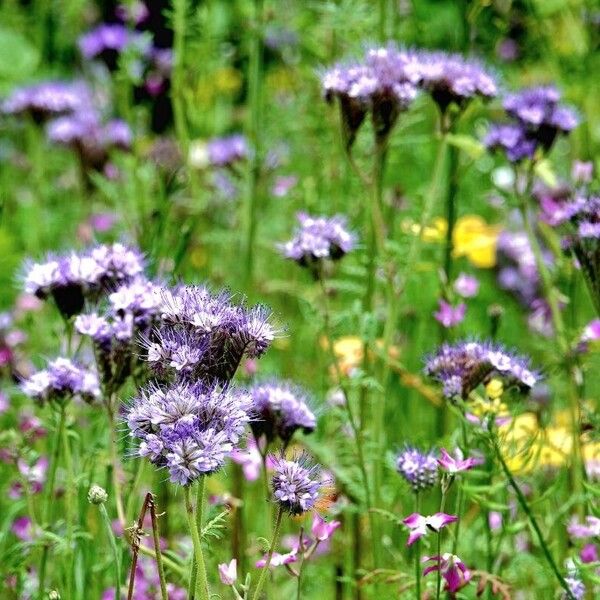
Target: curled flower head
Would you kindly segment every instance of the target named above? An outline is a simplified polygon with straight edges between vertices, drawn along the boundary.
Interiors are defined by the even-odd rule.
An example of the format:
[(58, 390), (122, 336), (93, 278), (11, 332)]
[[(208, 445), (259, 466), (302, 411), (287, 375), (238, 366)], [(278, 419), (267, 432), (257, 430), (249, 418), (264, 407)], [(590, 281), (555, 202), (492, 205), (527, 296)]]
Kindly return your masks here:
[(424, 516), (417, 513), (414, 513), (405, 518), (402, 522), (410, 529), (407, 545), (411, 545), (420, 538), (425, 535), (430, 531), (437, 533), (446, 526), (458, 520), (459, 517), (439, 512), (429, 516)]
[(318, 499), (319, 493), (323, 483), (320, 477), (321, 470), (319, 466), (312, 463), (307, 453), (288, 460), (283, 456), (272, 457), (274, 470), (272, 480), (274, 498), (281, 508), (293, 515), (299, 515), (313, 509)]
[(70, 82), (48, 81), (16, 89), (0, 106), (1, 111), (7, 114), (30, 114), (35, 122), (40, 123), (50, 118), (80, 110), (91, 102), (91, 92), (83, 82)]
[(314, 217), (304, 213), (298, 213), (299, 226), (293, 238), (287, 242), (279, 245), (279, 249), (286, 258), (296, 261), (299, 265), (311, 267), (323, 259), (338, 260), (356, 247), (357, 240), (355, 235), (347, 229), (345, 216), (337, 215), (329, 218), (325, 217)]
[(316, 428), (316, 417), (310, 407), (307, 393), (302, 388), (286, 381), (268, 381), (253, 386), (250, 391), (257, 419), (251, 423), (252, 430), (257, 438), (265, 434), (268, 443), (273, 441), (277, 435), (284, 443), (288, 443), (295, 432), (300, 429), (305, 433), (311, 433)]
[(74, 363), (66, 358), (58, 358), (48, 363), (47, 369), (39, 371), (21, 383), (21, 388), (25, 394), (40, 403), (51, 402), (65, 403), (72, 399), (80, 399), (90, 403), (98, 398), (100, 394), (99, 383), (96, 374)]
[(457, 54), (450, 54), (439, 51), (430, 52), (424, 51), (419, 53), (419, 85), (431, 94), (432, 97), (443, 113), (452, 104), (462, 107), (471, 99), (478, 96), (484, 99), (494, 98), (498, 92), (498, 87), (494, 77), (477, 60), (467, 59)]
[(471, 391), (486, 381), (493, 375), (500, 377), (507, 385), (515, 385), (524, 390), (530, 390), (539, 379), (539, 374), (532, 370), (529, 364), (529, 359), (509, 353), (503, 346), (490, 342), (464, 341), (453, 344), (443, 343), (435, 353), (426, 359), (425, 373), (430, 377), (443, 385), (443, 393), (448, 398), (459, 396), (466, 399)]
[(422, 562), (432, 562), (433, 564), (425, 568), (422, 575), (424, 576), (431, 572), (440, 571), (442, 576), (445, 581), (445, 590), (453, 595), (468, 584), (472, 576), (470, 571), (458, 556), (448, 553), (438, 556), (423, 557)]
[(415, 493), (431, 488), (437, 482), (438, 476), (438, 464), (435, 456), (433, 452), (423, 453), (415, 448), (407, 447), (396, 457), (396, 467), (399, 474), (411, 485), (412, 489)]
[(138, 455), (147, 457), (155, 466), (168, 468), (172, 482), (187, 486), (201, 476), (213, 473), (221, 468), (235, 445), (239, 444), (251, 416), (251, 401), (248, 394), (231, 388), (221, 389), (215, 385), (208, 386), (202, 382), (190, 383), (181, 382), (163, 387), (152, 385), (142, 389), (127, 409), (126, 418), (132, 436), (140, 441)]

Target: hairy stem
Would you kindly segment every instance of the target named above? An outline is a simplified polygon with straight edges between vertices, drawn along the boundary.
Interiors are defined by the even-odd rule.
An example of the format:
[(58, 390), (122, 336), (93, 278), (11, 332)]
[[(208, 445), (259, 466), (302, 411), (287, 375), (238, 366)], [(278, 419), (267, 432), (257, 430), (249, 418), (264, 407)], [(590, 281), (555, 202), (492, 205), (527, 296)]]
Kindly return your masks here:
[[(198, 600), (209, 600), (209, 593), (206, 570), (203, 553), (201, 545), (200, 531), (198, 525), (202, 518), (202, 511), (204, 488), (204, 477), (201, 477), (198, 484), (198, 492), (199, 506), (195, 506), (191, 498), (190, 485), (183, 486), (186, 514), (193, 544), (196, 569), (194, 592), (195, 596)], [(192, 568), (190, 579), (194, 579), (194, 568)]]
[(272, 540), (268, 552), (266, 563), (262, 570), (254, 593), (252, 597), (253, 600), (259, 600), (261, 591), (264, 586), (269, 570), (270, 565), (276, 544), (277, 544), (280, 532), (283, 513), (283, 509), (279, 507), (276, 518)]
[(115, 600), (120, 600), (121, 596), (120, 592), (121, 576), (120, 554), (112, 528), (111, 520), (104, 504), (99, 504), (99, 508), (106, 534), (108, 538), (113, 556), (114, 568)]

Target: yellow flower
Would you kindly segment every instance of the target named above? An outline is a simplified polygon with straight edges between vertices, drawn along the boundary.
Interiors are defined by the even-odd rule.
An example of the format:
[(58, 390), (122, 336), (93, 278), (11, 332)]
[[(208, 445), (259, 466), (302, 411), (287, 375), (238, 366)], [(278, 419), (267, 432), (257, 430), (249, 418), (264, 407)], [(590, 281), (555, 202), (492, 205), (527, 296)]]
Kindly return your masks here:
[(222, 67), (215, 72), (215, 85), (218, 91), (225, 94), (233, 94), (238, 92), (242, 84), (242, 77), (239, 71), (231, 67)]
[(447, 228), (447, 224), (446, 220), (440, 217), (436, 217), (432, 221), (421, 228), (420, 224), (409, 218), (403, 220), (401, 225), (402, 229), (405, 233), (410, 233), (415, 236), (421, 234), (422, 239), (427, 242), (440, 242), (445, 239)]
[(453, 255), (458, 258), (464, 256), (475, 266), (481, 268), (492, 268), (496, 263), (496, 248), (498, 236), (501, 230), (500, 226), (487, 224), (485, 220), (481, 217), (476, 215), (467, 215), (458, 219), (453, 232), (453, 242), (454, 248)]
[(486, 393), (490, 399), (494, 400), (499, 399), (502, 395), (504, 390), (503, 388), (503, 384), (501, 380), (497, 378), (492, 378), (489, 382), (485, 387)]

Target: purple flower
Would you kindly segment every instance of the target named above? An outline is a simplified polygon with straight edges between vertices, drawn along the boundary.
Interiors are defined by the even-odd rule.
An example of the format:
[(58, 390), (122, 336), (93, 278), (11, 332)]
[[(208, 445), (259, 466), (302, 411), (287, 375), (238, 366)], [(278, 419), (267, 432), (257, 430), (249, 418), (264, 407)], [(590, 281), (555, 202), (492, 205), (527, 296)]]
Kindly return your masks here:
[(435, 318), (443, 327), (448, 328), (454, 327), (455, 325), (459, 324), (464, 320), (466, 312), (466, 304), (461, 302), (457, 306), (453, 306), (449, 303), (442, 299), (439, 299), (439, 310), (433, 314)]
[[(584, 584), (580, 578), (575, 574), (571, 574), (564, 578), (573, 597), (577, 600), (584, 600), (586, 593), (586, 588)], [(566, 593), (563, 593), (562, 598), (563, 600), (568, 597)]]
[(437, 533), (446, 526), (458, 520), (459, 517), (439, 512), (429, 516), (423, 516), (417, 513), (413, 513), (404, 519), (403, 523), (408, 527), (410, 531), (407, 543), (407, 547), (411, 545), (430, 531)]
[(293, 175), (289, 176), (283, 176), (277, 177), (273, 185), (271, 190), (271, 194), (276, 197), (279, 198), (285, 197), (293, 187), (295, 187), (298, 181), (297, 177)]
[(302, 266), (313, 266), (323, 259), (338, 260), (356, 247), (357, 240), (355, 234), (347, 230), (346, 220), (344, 216), (338, 215), (329, 218), (325, 217), (315, 217), (300, 212), (297, 216), (299, 223), (299, 227), (290, 241), (278, 245), (279, 250), (287, 258), (295, 261)]
[(444, 589), (453, 595), (468, 584), (472, 576), (470, 571), (457, 555), (446, 553), (441, 556), (423, 557), (422, 562), (432, 562), (434, 563), (423, 570), (423, 577), (431, 572), (440, 571), (445, 583)]
[(440, 451), (441, 457), (437, 459), (439, 466), (447, 472), (451, 474), (455, 474), (464, 471), (469, 470), (483, 462), (482, 458), (470, 457), (463, 459), (462, 454), (460, 450), (456, 450), (457, 458), (454, 457), (449, 454), (446, 449), (442, 448)]
[(295, 432), (300, 429), (306, 434), (311, 433), (316, 428), (316, 417), (310, 406), (307, 393), (300, 387), (288, 381), (270, 381), (256, 384), (250, 389), (253, 405), (253, 410), (258, 418), (250, 424), (257, 439), (264, 435), (268, 443), (274, 440), (277, 435), (286, 445)]
[(491, 342), (464, 341), (451, 344), (446, 343), (442, 344), (435, 353), (426, 359), (425, 374), (442, 384), (444, 394), (448, 399), (458, 395), (466, 399), (471, 391), (493, 375), (497, 375), (503, 378), (506, 384), (513, 385), (529, 390), (539, 379), (539, 374), (531, 369), (527, 358), (518, 356), (508, 352), (503, 346)]
[(318, 513), (314, 513), (311, 529), (311, 533), (314, 538), (320, 542), (327, 541), (341, 524), (341, 522), (336, 520), (326, 522)]
[(438, 463), (433, 452), (423, 453), (415, 448), (407, 447), (396, 457), (396, 468), (399, 474), (411, 485), (413, 492), (417, 493), (430, 488), (435, 485), (438, 479)]
[(468, 298), (476, 296), (479, 290), (480, 283), (476, 277), (461, 272), (454, 282), (454, 289), (456, 293), (465, 298)]
[(246, 138), (240, 134), (237, 134), (226, 137), (213, 139), (208, 143), (207, 148), (208, 158), (211, 165), (215, 167), (227, 167), (232, 165), (237, 162), (247, 159), (250, 154)]
[(600, 561), (600, 557), (598, 551), (598, 549), (596, 545), (592, 543), (588, 543), (581, 549), (580, 554), (581, 561), (584, 563), (594, 563)]
[(150, 41), (146, 36), (137, 31), (132, 31), (123, 25), (116, 23), (102, 24), (80, 37), (78, 43), (81, 54), (87, 60), (100, 58), (110, 70), (114, 71), (118, 66), (118, 56), (128, 48), (134, 48), (141, 57), (148, 54), (150, 50)]
[(127, 410), (127, 422), (132, 436), (140, 440), (139, 455), (147, 457), (159, 467), (167, 466), (172, 482), (187, 485), (201, 476), (213, 473), (222, 467), (236, 444), (240, 442), (251, 415), (251, 399), (246, 393), (229, 388), (222, 390), (215, 386), (207, 386), (201, 382), (191, 383), (178, 383), (168, 387), (149, 386), (142, 388)]
[(237, 579), (237, 561), (234, 557), (229, 563), (223, 563), (218, 565), (219, 578), (223, 584), (229, 586), (234, 585)]
[(11, 530), (15, 535), (18, 538), (22, 541), (27, 542), (32, 542), (35, 536), (35, 529), (30, 519), (26, 516), (22, 516), (15, 519), (12, 525)]
[[(275, 552), (273, 554), (269, 566), (270, 568), (290, 564), (296, 562), (298, 559), (297, 553), (297, 549), (293, 549), (288, 553), (282, 554)], [(267, 563), (267, 558), (266, 556), (256, 562), (255, 566), (258, 568), (264, 568)]]
[(47, 368), (36, 373), (21, 383), (21, 388), (25, 394), (40, 403), (51, 402), (63, 403), (75, 398), (91, 403), (99, 397), (100, 393), (98, 378), (95, 373), (79, 366), (65, 358), (58, 358), (48, 363)]
[(51, 117), (79, 111), (91, 103), (91, 92), (83, 82), (70, 82), (48, 81), (16, 89), (0, 106), (0, 111), (9, 114), (22, 114), (29, 113), (36, 123), (40, 123)]
[(581, 336), (580, 341), (584, 343), (590, 342), (594, 342), (600, 340), (600, 319), (595, 319), (588, 323), (585, 327)]
[(282, 509), (293, 515), (299, 515), (313, 509), (318, 498), (323, 483), (320, 478), (320, 467), (311, 463), (310, 459), (306, 453), (299, 456), (294, 456), (291, 460), (287, 460), (283, 455), (279, 457), (272, 457), (274, 470), (272, 481), (274, 499)]
[(485, 146), (491, 150), (498, 150), (503, 151), (510, 162), (518, 162), (525, 159), (533, 158), (537, 145), (536, 140), (530, 137), (524, 127), (520, 124), (507, 123), (509, 124), (492, 124), (484, 140)]
[(600, 537), (600, 518), (590, 515), (585, 517), (585, 523), (581, 523), (575, 517), (570, 523), (567, 529), (570, 536), (575, 539), (596, 537)]
[(584, 161), (574, 160), (572, 165), (571, 174), (572, 179), (577, 183), (589, 183), (592, 181), (594, 174), (594, 165), (593, 161)]
[(442, 112), (446, 110), (451, 103), (462, 107), (465, 103), (476, 96), (486, 99), (495, 97), (498, 92), (498, 87), (494, 77), (477, 60), (467, 59), (457, 54), (450, 54), (440, 51), (421, 51), (418, 58), (419, 66), (419, 85), (430, 93)]

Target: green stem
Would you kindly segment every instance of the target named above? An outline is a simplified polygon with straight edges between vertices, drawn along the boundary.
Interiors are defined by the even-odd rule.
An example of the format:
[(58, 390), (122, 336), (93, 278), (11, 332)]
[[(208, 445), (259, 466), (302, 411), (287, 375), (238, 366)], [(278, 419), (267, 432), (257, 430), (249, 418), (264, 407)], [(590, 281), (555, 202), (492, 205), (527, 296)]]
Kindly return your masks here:
[(253, 600), (259, 600), (261, 591), (264, 586), (269, 570), (270, 565), (276, 544), (277, 544), (280, 532), (283, 513), (283, 508), (279, 507), (276, 518), (273, 536), (268, 552), (266, 563), (262, 570), (254, 593), (252, 597)]
[(111, 467), (111, 471), (113, 491), (115, 498), (116, 510), (119, 521), (124, 528), (126, 524), (126, 517), (123, 502), (121, 485), (119, 477), (119, 472), (120, 462), (118, 454), (118, 446), (116, 437), (117, 431), (114, 415), (114, 396), (109, 396), (106, 403), (109, 431), (109, 448)]
[(447, 226), (445, 243), (444, 264), (445, 286), (449, 285), (452, 274), (453, 256), (452, 258), (453, 248), (453, 237), (456, 220), (457, 170), (458, 166), (458, 151), (456, 147), (448, 144), (448, 156), (449, 160), (448, 179), (446, 202), (446, 212)]
[(120, 600), (121, 569), (120, 560), (120, 556), (115, 537), (112, 528), (111, 520), (107, 512), (105, 505), (102, 502), (99, 507), (106, 534), (108, 538), (113, 556), (114, 564), (115, 600)]
[(72, 579), (74, 563), (73, 558), (74, 550), (73, 546), (74, 540), (74, 525), (75, 515), (73, 502), (76, 491), (73, 487), (75, 479), (71, 449), (68, 437), (68, 431), (65, 425), (62, 429), (62, 442), (66, 474), (65, 495), (65, 515), (67, 530), (67, 558), (65, 561), (67, 572), (67, 587), (68, 593), (67, 597), (72, 598)]
[[(436, 586), (436, 600), (440, 600), (441, 588), (441, 529), (437, 534), (437, 550), (438, 564)], [(447, 489), (443, 485), (442, 488), (440, 506), (439, 512), (443, 513), (445, 508), (446, 494)]]
[(162, 600), (169, 600), (168, 595), (163, 563), (162, 554), (160, 546), (160, 540), (157, 516), (154, 501), (152, 501), (152, 505), (150, 507), (155, 555), (161, 591), (161, 596)]
[(248, 161), (246, 196), (246, 243), (245, 253), (246, 257), (245, 282), (247, 286), (252, 282), (254, 265), (254, 252), (256, 228), (256, 211), (261, 153), (262, 86), (263, 51), (262, 46), (263, 10), (263, 0), (254, 0), (254, 28), (250, 50), (249, 65), (248, 98), (249, 102), (247, 134), (252, 148), (252, 154)]
[(519, 206), (530, 245), (532, 250), (546, 300), (550, 309), (554, 332), (561, 358), (561, 364), (566, 374), (569, 385), (568, 392), (570, 405), (571, 423), (573, 442), (573, 467), (570, 471), (573, 492), (577, 499), (577, 506), (580, 512), (584, 509), (580, 500), (583, 495), (583, 480), (584, 472), (580, 430), (580, 393), (578, 379), (577, 367), (573, 362), (566, 330), (559, 303), (559, 292), (554, 285), (543, 255), (528, 209), (528, 199), (533, 183), (533, 163), (527, 173), (527, 182), (525, 192), (520, 194), (515, 183), (515, 194), (519, 202)]
[[(199, 600), (209, 600), (209, 591), (206, 570), (203, 553), (201, 545), (200, 532), (198, 526), (199, 518), (202, 519), (202, 512), (204, 485), (204, 477), (200, 477), (198, 491), (199, 506), (195, 507), (191, 499), (190, 489), (189, 485), (183, 486), (186, 514), (190, 531), (192, 537), (196, 567), (196, 582), (194, 588), (195, 597)], [(191, 580), (194, 576), (193, 571), (190, 576)]]
[(173, 12), (173, 28), (174, 32), (173, 53), (173, 69), (171, 97), (173, 105), (175, 127), (177, 138), (183, 152), (185, 161), (188, 157), (189, 141), (184, 106), (184, 57), (186, 25), (186, 14), (187, 4), (186, 0), (173, 0), (172, 8)]
[[(416, 600), (421, 600), (421, 541), (419, 538), (415, 543), (415, 596)], [(420, 494), (417, 492), (415, 495), (415, 512), (420, 514), (421, 505), (421, 501)]]
[(537, 537), (544, 556), (560, 585), (564, 589), (569, 600), (576, 600), (567, 583), (558, 568), (551, 554), (538, 524), (531, 510), (525, 497), (507, 465), (500, 450), (497, 439), (493, 439), (493, 445), (495, 454), (507, 478), (509, 483), (516, 495), (519, 503), (526, 515)]
[[(186, 575), (186, 572), (183, 566), (180, 565), (176, 562), (167, 556), (162, 555), (162, 560), (164, 565), (170, 570), (177, 575), (182, 579), (184, 579)], [(152, 548), (141, 545), (139, 547), (139, 551), (143, 554), (149, 557), (154, 558), (156, 557), (156, 551)]]

